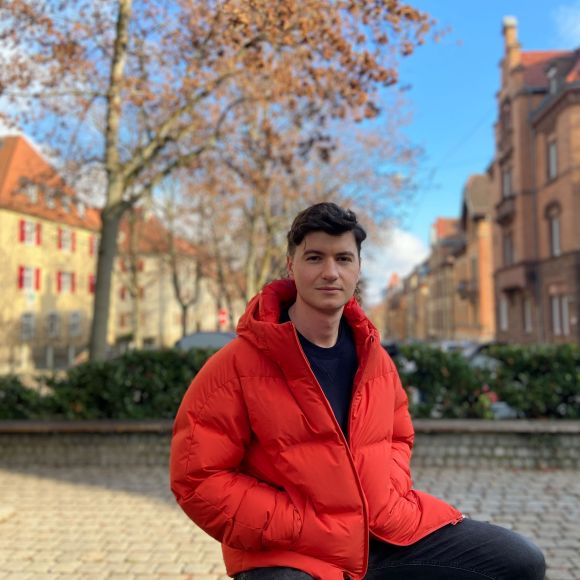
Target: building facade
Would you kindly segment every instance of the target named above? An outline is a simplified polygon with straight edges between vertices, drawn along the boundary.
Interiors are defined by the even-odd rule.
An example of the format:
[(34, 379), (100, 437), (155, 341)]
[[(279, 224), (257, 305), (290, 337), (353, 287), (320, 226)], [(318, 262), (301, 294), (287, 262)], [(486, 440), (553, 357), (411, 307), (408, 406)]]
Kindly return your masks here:
[(454, 271), (456, 294), (454, 302), (454, 339), (481, 342), (492, 341), (495, 337), (495, 314), (493, 280), (492, 211), (492, 183), (488, 174), (472, 175), (468, 180), (463, 191), (462, 213), (459, 226), (464, 242), (455, 254)]
[(506, 18), (503, 25), (504, 55), (501, 64), (501, 83), (498, 95), (498, 118), (495, 128), (496, 151), (492, 167), (495, 218), (494, 233), (494, 276), (497, 336), (500, 341), (523, 343), (549, 343), (578, 342), (580, 338), (578, 319), (580, 303), (580, 152), (580, 51), (522, 51), (517, 35), (517, 22), (512, 18)]
[(0, 373), (26, 372), (33, 369), (62, 368), (72, 363), (79, 352), (86, 348), (92, 315), (95, 278), (96, 252), (100, 222), (96, 211), (79, 202), (40, 153), (21, 135), (0, 138), (0, 283), (3, 293), (0, 309)]

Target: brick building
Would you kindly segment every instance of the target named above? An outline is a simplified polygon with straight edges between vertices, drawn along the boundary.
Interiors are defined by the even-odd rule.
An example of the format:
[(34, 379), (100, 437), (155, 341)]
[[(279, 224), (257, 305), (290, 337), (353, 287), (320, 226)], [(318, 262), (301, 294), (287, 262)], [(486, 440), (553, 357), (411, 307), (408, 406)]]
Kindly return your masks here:
[(504, 56), (501, 62), (501, 83), (498, 93), (498, 119), (495, 126), (496, 149), (492, 169), (495, 220), (494, 233), (494, 276), (498, 339), (518, 343), (555, 343), (580, 341), (578, 310), (580, 306), (580, 162), (580, 51), (522, 51), (517, 35), (517, 21), (513, 18), (505, 18), (503, 26)]
[(470, 176), (464, 188), (461, 217), (459, 227), (463, 242), (455, 253), (454, 272), (456, 295), (454, 302), (454, 339), (482, 342), (493, 340), (495, 336), (495, 316), (493, 283), (492, 208), (492, 184), (488, 174)]

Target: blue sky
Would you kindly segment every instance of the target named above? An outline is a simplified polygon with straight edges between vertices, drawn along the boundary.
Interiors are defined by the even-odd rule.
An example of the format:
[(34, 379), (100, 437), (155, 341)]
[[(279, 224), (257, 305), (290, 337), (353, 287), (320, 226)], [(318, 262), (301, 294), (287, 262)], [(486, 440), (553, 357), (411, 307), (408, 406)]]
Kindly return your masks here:
[(369, 248), (367, 267), (362, 263), (370, 284), (369, 300), (374, 303), (380, 296), (380, 291), (394, 270), (404, 276), (427, 255), (430, 225), (437, 216), (458, 217), (463, 186), (470, 174), (484, 171), (493, 157), (493, 126), (496, 116), (496, 95), (500, 80), (499, 63), (503, 55), (502, 21), (504, 16), (515, 16), (518, 22), (518, 36), (523, 50), (573, 49), (580, 46), (580, 0), (489, 0), (485, 2), (466, 2), (462, 0), (409, 0), (412, 5), (427, 12), (438, 21), (440, 29), (451, 29), (438, 43), (430, 41), (400, 64), (400, 85), (410, 87), (406, 94), (412, 113), (412, 122), (406, 131), (411, 140), (424, 148), (426, 158), (422, 169), (424, 185), (400, 226), (382, 241), (381, 247)]

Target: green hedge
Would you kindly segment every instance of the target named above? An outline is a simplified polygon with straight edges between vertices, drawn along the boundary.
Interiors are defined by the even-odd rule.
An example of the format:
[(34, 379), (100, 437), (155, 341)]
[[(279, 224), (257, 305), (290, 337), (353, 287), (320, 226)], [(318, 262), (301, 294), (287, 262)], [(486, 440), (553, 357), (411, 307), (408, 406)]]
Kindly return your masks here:
[[(533, 347), (506, 346), (493, 348), (488, 353), (502, 363), (492, 372), (472, 368), (460, 354), (443, 352), (432, 347), (414, 345), (401, 347), (401, 356), (396, 359), (403, 384), (410, 394), (411, 413), (416, 417), (469, 418), (494, 418), (493, 403), (498, 399), (508, 404), (520, 417), (580, 419), (580, 347), (576, 345)], [(49, 394), (43, 396), (24, 386), (16, 376), (0, 376), (0, 419), (149, 419), (172, 418), (189, 383), (213, 351), (195, 350), (187, 352), (165, 350), (161, 351), (133, 351), (114, 360), (102, 363), (86, 363), (72, 369), (64, 377), (38, 379), (47, 387), (41, 390)], [(405, 360), (414, 362), (414, 369), (404, 364)]]
[[(489, 372), (471, 368), (463, 356), (455, 352), (448, 353), (426, 345), (412, 345), (401, 347), (401, 356), (396, 359), (402, 383), (409, 393), (411, 415), (415, 417), (424, 418), (434, 417), (441, 418), (493, 418), (492, 405), (494, 394), (490, 386), (491, 376)], [(409, 371), (403, 361), (412, 361), (414, 369)]]
[(494, 379), (494, 387), (500, 398), (528, 418), (557, 418), (580, 419), (580, 345), (562, 345), (560, 346), (541, 346), (526, 348), (512, 346), (494, 347), (489, 354), (501, 361)]
[(32, 419), (49, 418), (60, 419), (150, 419), (173, 418), (183, 395), (192, 379), (213, 351), (193, 350), (186, 352), (175, 350), (156, 351), (133, 351), (111, 361), (95, 363), (86, 363), (72, 369), (62, 378), (41, 378), (50, 394), (43, 397), (25, 387), (14, 377), (0, 377), (0, 409), (4, 410), (0, 418), (9, 419), (27, 418)]

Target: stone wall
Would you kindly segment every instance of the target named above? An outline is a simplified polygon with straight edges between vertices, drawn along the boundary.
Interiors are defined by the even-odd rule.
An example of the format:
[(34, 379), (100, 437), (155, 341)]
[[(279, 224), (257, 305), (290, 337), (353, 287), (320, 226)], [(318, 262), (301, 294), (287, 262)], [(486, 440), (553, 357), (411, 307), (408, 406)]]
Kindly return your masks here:
[[(413, 466), (469, 467), (550, 468), (580, 469), (580, 421), (480, 421), (416, 420), (416, 442), (413, 458)], [(140, 422), (23, 422), (0, 422), (0, 468), (24, 468), (31, 465), (56, 467), (65, 466), (168, 465), (171, 423), (166, 421)]]

